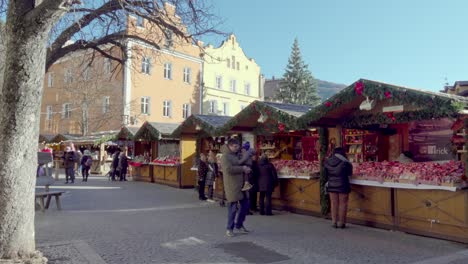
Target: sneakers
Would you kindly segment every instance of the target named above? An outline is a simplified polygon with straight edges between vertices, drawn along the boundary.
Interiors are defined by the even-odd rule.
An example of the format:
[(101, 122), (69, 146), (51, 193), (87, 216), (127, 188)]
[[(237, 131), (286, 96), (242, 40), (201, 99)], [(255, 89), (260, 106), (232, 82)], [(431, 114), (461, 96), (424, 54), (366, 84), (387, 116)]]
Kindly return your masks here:
[(234, 237), (235, 235), (232, 230), (227, 230), (226, 232), (226, 236), (229, 237)]
[(242, 187), (241, 191), (246, 191), (250, 190), (253, 186), (248, 182), (245, 182), (243, 188)]
[(236, 231), (237, 231), (242, 234), (246, 234), (250, 233), (250, 231), (246, 229), (246, 228), (242, 226), (243, 227), (237, 228), (236, 227)]
[(206, 201), (208, 202), (215, 203), (215, 200), (214, 200), (210, 198), (209, 197)]

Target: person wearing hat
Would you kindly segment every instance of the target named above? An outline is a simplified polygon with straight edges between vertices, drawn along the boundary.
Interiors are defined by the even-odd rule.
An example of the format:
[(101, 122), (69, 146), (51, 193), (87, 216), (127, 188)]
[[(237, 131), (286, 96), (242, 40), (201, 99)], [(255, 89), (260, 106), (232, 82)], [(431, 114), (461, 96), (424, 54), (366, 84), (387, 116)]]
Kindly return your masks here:
[(66, 179), (66, 182), (64, 183), (68, 184), (69, 182), (73, 184), (74, 182), (75, 176), (74, 174), (75, 164), (77, 161), (77, 155), (76, 155), (74, 150), (73, 145), (69, 146), (66, 146), (64, 156), (63, 156)]
[(87, 181), (89, 174), (90, 169), (93, 161), (89, 150), (84, 150), (84, 154), (82, 158), (80, 163), (82, 172), (81, 170), (83, 180), (81, 181), (87, 182)]

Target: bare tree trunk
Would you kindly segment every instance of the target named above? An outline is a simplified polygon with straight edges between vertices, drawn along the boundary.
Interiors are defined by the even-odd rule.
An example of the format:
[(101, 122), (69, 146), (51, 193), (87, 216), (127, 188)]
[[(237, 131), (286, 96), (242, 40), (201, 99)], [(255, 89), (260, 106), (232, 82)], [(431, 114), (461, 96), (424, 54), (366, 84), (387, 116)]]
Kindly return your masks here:
[(47, 37), (51, 27), (64, 11), (60, 11), (61, 1), (49, 1), (36, 8), (33, 0), (25, 1), (10, 1), (5, 32), (7, 37), (3, 81), (0, 85), (0, 152), (2, 156), (0, 163), (0, 263), (43, 263), (47, 261), (35, 249), (34, 208), (34, 195), (36, 176), (40, 110), (45, 66)]
[(86, 137), (89, 131), (89, 107), (87, 99), (84, 99), (82, 103), (82, 135)]

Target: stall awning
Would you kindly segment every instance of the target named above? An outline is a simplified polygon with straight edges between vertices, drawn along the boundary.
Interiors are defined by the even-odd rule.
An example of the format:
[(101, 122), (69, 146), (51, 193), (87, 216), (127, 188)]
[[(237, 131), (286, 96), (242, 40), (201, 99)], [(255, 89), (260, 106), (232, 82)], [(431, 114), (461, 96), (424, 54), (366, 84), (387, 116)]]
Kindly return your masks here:
[(170, 139), (172, 134), (174, 130), (180, 125), (176, 123), (169, 123), (149, 122), (145, 122), (140, 129), (136, 132), (134, 136), (134, 140), (156, 141), (162, 139)]
[(78, 135), (61, 134), (57, 134), (48, 142), (53, 143), (60, 143), (65, 141), (74, 139), (80, 136)]
[(94, 132), (87, 136), (75, 136), (70, 138), (66, 140), (63, 141), (66, 143), (73, 143), (79, 145), (98, 145), (115, 140), (116, 138), (116, 134), (119, 132), (115, 130), (111, 131)]
[(223, 134), (228, 131), (237, 130), (241, 131), (246, 130), (252, 131), (253, 130), (258, 133), (262, 131), (270, 133), (277, 132), (281, 130), (292, 130), (297, 129), (297, 119), (311, 110), (310, 106), (299, 105), (270, 102), (254, 101), (240, 112), (229, 120), (224, 126), (220, 128), (220, 132)]
[(133, 140), (136, 134), (141, 127), (129, 126), (123, 126), (116, 136), (117, 139), (120, 140)]
[[(364, 79), (360, 79), (333, 96), (298, 119), (298, 125), (303, 128), (310, 126), (315, 126), (342, 125), (346, 127), (363, 127), (376, 124), (383, 124), (406, 123), (412, 121), (434, 119), (449, 117), (457, 117), (468, 105), (468, 98), (442, 93), (421, 90), (374, 81)], [(360, 108), (361, 105), (365, 107)]]
[(208, 136), (215, 136), (220, 135), (219, 129), (227, 123), (232, 117), (227, 116), (205, 115), (192, 115), (176, 128), (172, 135), (174, 137), (179, 137), (183, 134), (199, 134), (201, 133)]

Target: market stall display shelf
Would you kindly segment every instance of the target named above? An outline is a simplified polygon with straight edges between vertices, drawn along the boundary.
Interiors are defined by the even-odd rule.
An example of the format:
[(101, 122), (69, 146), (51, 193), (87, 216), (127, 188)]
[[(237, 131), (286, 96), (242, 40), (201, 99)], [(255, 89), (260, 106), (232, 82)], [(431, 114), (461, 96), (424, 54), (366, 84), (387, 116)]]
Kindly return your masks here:
[(350, 181), (352, 185), (353, 184), (365, 186), (371, 186), (389, 188), (411, 189), (424, 190), (445, 190), (454, 192), (462, 189), (466, 189), (467, 187), (448, 186), (444, 186), (420, 184), (397, 183), (393, 182), (382, 182), (366, 180), (351, 179)]

